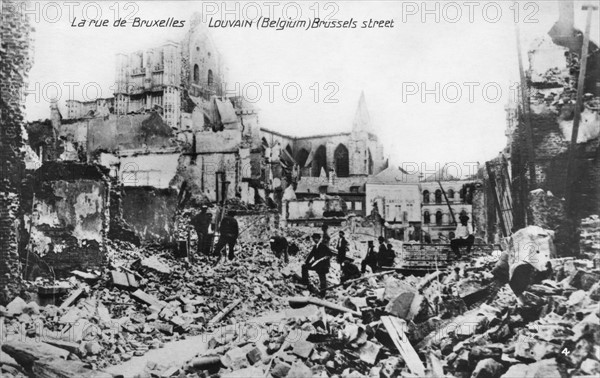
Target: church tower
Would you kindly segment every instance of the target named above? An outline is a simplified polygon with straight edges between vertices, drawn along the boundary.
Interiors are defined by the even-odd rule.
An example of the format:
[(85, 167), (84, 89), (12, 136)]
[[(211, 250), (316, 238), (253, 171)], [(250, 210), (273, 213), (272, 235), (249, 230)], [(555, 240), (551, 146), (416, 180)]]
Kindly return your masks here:
[(362, 91), (359, 100), (354, 117), (349, 144), (350, 156), (350, 175), (371, 175), (379, 173), (385, 166), (383, 155), (383, 148), (379, 142), (373, 126), (366, 102), (364, 91)]

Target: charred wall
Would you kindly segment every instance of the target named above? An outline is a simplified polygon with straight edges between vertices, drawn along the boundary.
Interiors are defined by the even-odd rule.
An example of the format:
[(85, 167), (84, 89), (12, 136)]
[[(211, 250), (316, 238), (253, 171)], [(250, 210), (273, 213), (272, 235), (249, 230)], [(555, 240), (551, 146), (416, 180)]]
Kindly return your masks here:
[(92, 268), (102, 266), (106, 261), (106, 254), (104, 239), (109, 228), (109, 214), (110, 202), (109, 197), (110, 185), (106, 171), (97, 166), (70, 162), (47, 162), (34, 174), (31, 222), (29, 230), (29, 242), (25, 252), (34, 255), (26, 257), (26, 277), (31, 278), (51, 269), (58, 276), (65, 274), (73, 269)]
[[(526, 116), (520, 119), (511, 145), (512, 183), (516, 227), (524, 227), (526, 223), (556, 229), (555, 243), (559, 254), (565, 255), (578, 253), (577, 243), (574, 238), (579, 220), (600, 211), (600, 175), (598, 131), (600, 127), (600, 99), (592, 93), (585, 94), (581, 108), (576, 109), (576, 96), (578, 84), (579, 60), (576, 53), (543, 39), (529, 53), (530, 67), (527, 80), (530, 108), (529, 114), (535, 173), (535, 186), (529, 179), (527, 163), (530, 156), (528, 145)], [(580, 112), (581, 119), (577, 142), (574, 146), (574, 160), (570, 175), (568, 167), (570, 142), (575, 112)], [(551, 203), (531, 195), (529, 191), (538, 190), (551, 193), (555, 198)], [(555, 201), (571, 196), (569, 209)], [(598, 82), (591, 72), (586, 77)], [(546, 208), (558, 214), (546, 214)]]
[(12, 1), (3, 1), (1, 7), (1, 17), (0, 82), (1, 93), (0, 98), (0, 112), (1, 116), (0, 131), (0, 303), (5, 303), (16, 294), (20, 287), (21, 273), (18, 251), (18, 237), (19, 187), (25, 167), (20, 151), (23, 144), (22, 134), (23, 120), (23, 91), (27, 86), (26, 79), (32, 63), (30, 40), (31, 27), (28, 18), (22, 16), (16, 3)]
[(157, 189), (152, 187), (145, 186), (141, 187), (124, 187), (122, 198), (123, 220), (130, 225), (142, 242), (150, 244), (157, 243), (165, 243), (172, 242), (175, 234), (175, 214), (177, 209), (178, 197), (178, 192), (174, 189)]

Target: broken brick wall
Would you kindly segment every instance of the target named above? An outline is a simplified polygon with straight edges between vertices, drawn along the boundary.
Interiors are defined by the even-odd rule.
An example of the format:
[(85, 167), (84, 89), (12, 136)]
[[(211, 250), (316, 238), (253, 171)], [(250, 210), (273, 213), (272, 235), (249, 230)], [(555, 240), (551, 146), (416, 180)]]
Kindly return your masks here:
[(280, 215), (275, 212), (265, 212), (260, 214), (243, 214), (237, 213), (234, 218), (238, 221), (239, 231), (239, 242), (265, 242), (269, 236), (274, 235), (280, 232), (278, 223)]
[(0, 38), (2, 45), (0, 52), (1, 67), (0, 72), (0, 112), (1, 116), (0, 129), (0, 303), (5, 304), (20, 290), (21, 272), (18, 250), (18, 214), (20, 205), (18, 189), (25, 167), (20, 151), (23, 144), (22, 134), (23, 118), (23, 91), (27, 86), (27, 76), (32, 64), (30, 40), (30, 34), (32, 30), (27, 17), (23, 17), (16, 2), (10, 1), (3, 1), (1, 5), (1, 34)]
[(26, 274), (30, 279), (45, 271), (53, 270), (58, 277), (74, 269), (93, 268), (101, 266), (106, 262), (106, 252), (104, 240), (109, 227), (109, 199), (110, 183), (106, 175), (106, 171), (97, 166), (70, 162), (46, 162), (34, 175), (31, 223), (27, 252), (35, 255), (25, 260), (41, 266), (25, 266)]
[(487, 213), (488, 209), (486, 205), (487, 204), (486, 193), (483, 187), (483, 182), (475, 184), (477, 185), (477, 189), (474, 191), (472, 201), (472, 224), (475, 232), (475, 236), (485, 241), (489, 239), (488, 218)]
[(122, 185), (118, 183), (118, 179), (113, 179), (111, 184), (110, 197), (110, 224), (108, 234), (107, 236), (111, 239), (115, 239), (130, 242), (136, 245), (140, 245), (141, 240), (131, 226), (123, 218), (122, 191)]
[[(580, 219), (600, 211), (600, 165), (598, 160), (599, 146), (598, 130), (600, 126), (600, 119), (598, 115), (600, 100), (592, 95), (586, 95), (581, 109), (575, 109), (579, 63), (574, 51), (569, 52), (565, 49), (546, 40), (542, 40), (529, 52), (530, 64), (528, 75), (530, 114), (536, 183), (529, 182), (527, 163), (529, 156), (525, 122), (521, 121), (517, 126), (511, 148), (511, 157), (513, 172), (513, 193), (516, 227), (525, 227), (526, 215), (530, 225), (545, 217), (534, 217), (532, 213), (540, 209), (535, 202), (533, 209), (528, 202), (529, 192), (538, 189), (550, 192), (559, 199), (570, 193), (572, 197), (572, 209), (570, 215), (563, 207), (562, 214), (553, 218), (563, 220), (554, 226), (557, 230), (555, 244), (562, 246), (556, 250), (561, 255), (567, 255), (579, 252), (575, 240), (577, 224)], [(581, 129), (575, 149), (572, 176), (568, 178), (568, 161), (571, 130), (575, 111), (580, 111), (582, 115)], [(545, 59), (544, 64), (540, 66), (540, 57)]]
[(126, 223), (130, 225), (142, 242), (150, 244), (159, 243), (169, 243), (174, 241), (175, 231), (175, 215), (177, 208), (178, 194), (176, 189), (158, 189), (151, 187), (141, 186), (139, 187), (124, 187), (122, 193), (122, 208), (123, 218)]
[(241, 172), (243, 168), (238, 153), (210, 153), (212, 154), (188, 155), (181, 155), (177, 174), (172, 184), (180, 188), (184, 181), (187, 187), (191, 192), (196, 201), (202, 202), (206, 200), (215, 201), (220, 197), (221, 193), (216, 191), (221, 191), (220, 178), (218, 172), (225, 172), (225, 180), (229, 182), (227, 190), (227, 198), (233, 198), (236, 194), (236, 189), (241, 183)]
[(292, 221), (307, 220), (307, 221), (335, 217), (345, 217), (347, 214), (347, 206), (345, 202), (338, 197), (333, 198), (321, 199), (312, 199), (292, 200), (286, 201), (283, 207), (283, 215), (285, 219)]

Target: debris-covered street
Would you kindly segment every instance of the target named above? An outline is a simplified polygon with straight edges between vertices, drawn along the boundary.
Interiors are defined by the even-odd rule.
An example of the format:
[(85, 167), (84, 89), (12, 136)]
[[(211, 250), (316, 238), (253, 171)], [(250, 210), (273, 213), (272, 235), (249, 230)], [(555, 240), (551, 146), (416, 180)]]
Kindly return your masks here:
[[(598, 35), (599, 3), (568, 0), (506, 4), (483, 2), (483, 9), (499, 7), (498, 24), (485, 11), (482, 19), (453, 25), (446, 8), (466, 6), (454, 3), (377, 2), (285, 3), (280, 19), (264, 13), (258, 22), (244, 13), (249, 6), (265, 12), (263, 3), (231, 2), (233, 9), (208, 1), (103, 3), (85, 2), (83, 17), (72, 2), (75, 18), (49, 18), (48, 2), (10, 0), (2, 3), (0, 186), (0, 377), (29, 378), (314, 378), (575, 378), (600, 376), (600, 53)], [(458, 82), (417, 83), (423, 73), (437, 80), (455, 70), (468, 85), (506, 86), (503, 101), (472, 101), (458, 108), (445, 90)], [(231, 92), (231, 82), (271, 80), (265, 84), (302, 89), (301, 77), (311, 82), (311, 100), (295, 101), (284, 91), (284, 106), (270, 95), (256, 101), (247, 90)], [(71, 79), (110, 93), (64, 97), (47, 95), (47, 79), (55, 83)], [(321, 104), (319, 77), (334, 89)], [(86, 19), (88, 7), (116, 17)], [(335, 20), (317, 14), (330, 8), (340, 12)], [(284, 9), (298, 7), (300, 15), (292, 21)], [(427, 16), (441, 10), (438, 21), (429, 24)], [(135, 10), (126, 18), (117, 14), (130, 8)], [(519, 11), (536, 10), (522, 20)]]

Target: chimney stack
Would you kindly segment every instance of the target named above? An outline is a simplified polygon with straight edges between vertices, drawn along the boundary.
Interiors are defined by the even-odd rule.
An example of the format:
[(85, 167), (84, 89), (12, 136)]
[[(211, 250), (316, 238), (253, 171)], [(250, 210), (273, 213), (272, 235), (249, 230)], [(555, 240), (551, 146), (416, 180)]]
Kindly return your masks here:
[(560, 37), (561, 36), (567, 36), (571, 35), (574, 28), (574, 0), (559, 0), (559, 19), (557, 24)]

